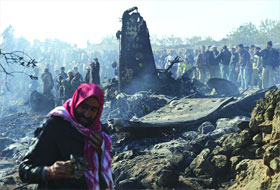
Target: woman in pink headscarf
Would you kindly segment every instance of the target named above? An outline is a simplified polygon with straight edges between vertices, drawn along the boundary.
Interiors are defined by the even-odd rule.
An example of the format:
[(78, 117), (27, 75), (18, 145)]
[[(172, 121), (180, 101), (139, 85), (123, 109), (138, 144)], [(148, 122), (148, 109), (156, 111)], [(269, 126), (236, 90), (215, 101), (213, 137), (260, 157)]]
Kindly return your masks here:
[[(113, 189), (113, 184), (111, 168), (111, 158), (110, 154), (111, 148), (111, 137), (102, 131), (100, 120), (103, 108), (104, 100), (104, 96), (102, 91), (97, 85), (85, 83), (80, 85), (76, 90), (72, 98), (65, 102), (63, 106), (57, 107), (48, 114), (48, 119), (44, 125), (42, 131), (38, 134), (37, 139), (27, 156), (22, 161), (19, 172), (21, 180), (28, 183), (38, 183), (38, 188), (57, 189), (101, 189), (106, 188)], [(81, 178), (73, 178), (73, 167), (69, 159), (71, 154), (77, 157), (83, 157), (88, 163), (89, 168)]]

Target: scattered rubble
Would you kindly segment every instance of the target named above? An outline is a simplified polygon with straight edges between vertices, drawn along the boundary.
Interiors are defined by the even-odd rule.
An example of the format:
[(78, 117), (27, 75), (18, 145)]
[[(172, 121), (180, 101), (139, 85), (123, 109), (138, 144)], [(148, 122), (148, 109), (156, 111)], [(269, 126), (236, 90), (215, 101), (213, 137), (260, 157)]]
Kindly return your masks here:
[(19, 180), (18, 171), (18, 166), (21, 160), (32, 143), (35, 129), (40, 126), (43, 121), (45, 117), (44, 115), (24, 112), (15, 113), (13, 110), (13, 112), (4, 117), (0, 117), (0, 189), (7, 190), (12, 190), (16, 188), (21, 189), (32, 189), (32, 185), (28, 185), (24, 184)]
[(105, 110), (103, 114), (102, 119), (105, 123), (108, 119), (115, 118), (120, 118), (124, 120), (136, 119), (146, 115), (149, 113), (162, 107), (171, 101), (171, 97), (170, 97), (163, 95), (156, 95), (150, 91), (141, 91), (131, 95), (129, 95), (124, 93), (120, 93), (116, 96), (116, 100), (107, 107), (105, 107)]
[[(208, 81), (207, 85), (202, 84), (195, 80), (191, 81), (186, 75), (179, 79), (172, 78), (170, 72), (156, 70), (150, 45), (148, 29), (144, 20), (135, 7), (124, 12), (122, 19), (122, 30), (117, 33), (120, 42), (119, 81), (113, 80), (104, 88), (106, 100), (102, 120), (104, 128), (112, 135), (113, 175), (116, 189), (260, 189), (280, 189), (280, 166), (280, 90), (276, 88), (254, 92), (239, 92), (235, 85), (221, 79), (213, 79)], [(19, 180), (17, 167), (33, 140), (34, 132), (44, 121), (45, 115), (31, 112), (18, 112), (15, 108), (12, 114), (0, 118), (0, 189), (31, 189), (32, 185), (22, 184)], [(34, 111), (41, 110), (39, 105), (41, 94), (34, 93), (31, 97), (31, 106)], [(223, 88), (226, 83), (229, 88)], [(117, 89), (121, 93), (116, 93)]]
[[(173, 98), (162, 95), (156, 95), (151, 92), (140, 92), (133, 95), (119, 94), (117, 99), (119, 112), (115, 116), (114, 113), (109, 114), (111, 109), (109, 103), (104, 113), (103, 120), (109, 119), (109, 123), (104, 125), (111, 134), (113, 142), (113, 174), (115, 181), (116, 189), (212, 189), (224, 188), (235, 189), (246, 189), (278, 188), (279, 168), (279, 116), (279, 89), (273, 89), (267, 92), (260, 91), (235, 98), (208, 98), (201, 99), (191, 98)], [(1, 187), (27, 189), (32, 186), (20, 183), (17, 172), (19, 162), (32, 142), (35, 129), (41, 125), (45, 118), (44, 114), (38, 114), (22, 112), (11, 114), (0, 119), (0, 140), (1, 144), (0, 179)], [(264, 100), (259, 100), (253, 110), (250, 119), (250, 112), (245, 115), (238, 116), (233, 108), (241, 102), (247, 100), (246, 107), (256, 101), (257, 97), (263, 96)], [(189, 106), (193, 104), (193, 109), (199, 105), (201, 111), (197, 115), (189, 110)], [(178, 119), (173, 111), (190, 115)], [(224, 110), (233, 110), (228, 115), (232, 114), (232, 117), (222, 117)], [(162, 114), (166, 116), (162, 120), (162, 125), (157, 126), (162, 119), (157, 119), (158, 124), (154, 120)], [(197, 121), (187, 125), (182, 124), (188, 120)], [(203, 113), (204, 105), (212, 108), (207, 108), (208, 112)], [(145, 126), (139, 126), (139, 123), (145, 123)]]

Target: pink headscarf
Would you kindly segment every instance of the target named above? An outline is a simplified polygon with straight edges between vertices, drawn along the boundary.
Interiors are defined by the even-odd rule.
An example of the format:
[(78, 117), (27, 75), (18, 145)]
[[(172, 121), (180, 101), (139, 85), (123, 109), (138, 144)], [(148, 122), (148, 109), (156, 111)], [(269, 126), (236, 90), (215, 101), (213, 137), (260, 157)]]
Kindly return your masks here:
[(90, 97), (95, 96), (97, 99), (99, 103), (99, 109), (97, 114), (97, 118), (94, 121), (89, 128), (91, 130), (87, 130), (84, 132), (99, 131), (101, 130), (100, 120), (103, 109), (104, 101), (104, 96), (102, 91), (96, 84), (90, 83), (83, 83), (77, 88), (73, 95), (71, 99), (67, 100), (63, 105), (63, 107), (67, 109), (71, 116), (74, 121), (77, 122), (77, 121), (74, 114), (74, 110), (85, 100)]
[[(104, 96), (102, 91), (96, 84), (90, 83), (83, 83), (78, 87), (74, 93), (72, 98), (68, 100), (61, 106), (57, 107), (48, 114), (48, 117), (55, 116), (60, 116), (67, 120), (81, 133), (86, 136), (85, 141), (84, 154), (88, 161), (90, 167), (89, 171), (85, 173), (86, 180), (89, 188), (91, 190), (100, 188), (99, 184), (99, 180), (98, 169), (100, 167), (98, 161), (98, 156), (96, 152), (93, 148), (89, 143), (89, 137), (92, 131), (102, 131), (101, 127), (100, 120), (103, 108), (104, 102)], [(93, 96), (96, 97), (99, 103), (99, 108), (97, 116), (93, 123), (87, 128), (78, 123), (75, 117), (74, 110), (84, 101), (88, 98)], [(110, 153), (111, 149), (111, 140), (110, 136), (103, 132), (102, 132), (104, 149), (102, 154), (101, 165), (101, 170), (104, 178), (109, 188), (109, 189), (113, 189), (113, 183), (111, 167), (111, 157)]]

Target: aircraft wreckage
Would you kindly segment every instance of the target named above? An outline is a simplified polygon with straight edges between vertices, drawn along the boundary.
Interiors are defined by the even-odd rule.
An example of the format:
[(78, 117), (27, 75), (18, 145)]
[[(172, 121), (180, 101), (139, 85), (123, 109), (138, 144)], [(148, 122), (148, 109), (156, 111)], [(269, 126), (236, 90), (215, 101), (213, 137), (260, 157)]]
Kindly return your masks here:
[(170, 70), (174, 64), (181, 62), (180, 57), (175, 58), (167, 69), (157, 69), (155, 63), (150, 40), (149, 32), (145, 21), (138, 11), (136, 6), (125, 11), (122, 16), (122, 28), (115, 34), (120, 44), (118, 70), (118, 92), (121, 92), (129, 94), (133, 94), (137, 92), (150, 90), (158, 94), (163, 94), (173, 96), (185, 96), (193, 93), (202, 95), (209, 91), (215, 89), (217, 95), (226, 95), (235, 96), (239, 94), (238, 88), (232, 82), (222, 79), (211, 79), (207, 85), (205, 85), (196, 80), (192, 80), (188, 77), (193, 72), (195, 68), (189, 70), (181, 77), (177, 79), (174, 79)]
[[(124, 12), (122, 18), (122, 28), (117, 32), (116, 36), (119, 40), (120, 46), (118, 69), (118, 79), (114, 79), (104, 87), (105, 100), (115, 102), (111, 104), (111, 110), (116, 109), (116, 96), (121, 93), (130, 94), (134, 94), (140, 91), (151, 91), (157, 95), (165, 95), (177, 98), (159, 109), (153, 111), (147, 115), (130, 121), (114, 122), (108, 124), (117, 131), (127, 131), (137, 133), (140, 131), (146, 133), (147, 128), (156, 130), (175, 128), (179, 128), (183, 130), (189, 130), (205, 121), (214, 121), (218, 118), (223, 117), (229, 117), (235, 115), (248, 115), (258, 100), (264, 96), (265, 91), (259, 91), (252, 95), (247, 97), (239, 93), (238, 88), (230, 81), (218, 78), (210, 79), (205, 85), (194, 79), (190, 79), (189, 76), (195, 68), (189, 70), (181, 77), (175, 80), (171, 75), (170, 69), (173, 65), (181, 61), (179, 57), (174, 59), (166, 70), (161, 70), (156, 68), (152, 50), (150, 42), (148, 29), (145, 21), (138, 11), (136, 6)], [(44, 97), (36, 94), (31, 97), (41, 101)], [(37, 104), (32, 104), (34, 110), (40, 110)], [(113, 119), (108, 117), (107, 119)]]
[(146, 23), (136, 7), (124, 11), (122, 18), (122, 29), (118, 31), (116, 35), (120, 42), (120, 48), (118, 68), (119, 69), (118, 76), (118, 93), (133, 94), (140, 91), (151, 91), (157, 94), (162, 94), (177, 97), (177, 100), (171, 101), (167, 105), (144, 116), (139, 118), (126, 121), (115, 119), (109, 120), (109, 126), (118, 132), (128, 132), (133, 133), (139, 136), (143, 135), (147, 135), (147, 129), (152, 130), (157, 132), (168, 129), (185, 130), (191, 130), (205, 121), (215, 121), (219, 118), (224, 117), (231, 117), (239, 115), (250, 116), (250, 112), (254, 107), (259, 99), (264, 98), (266, 90), (261, 90), (247, 95), (240, 93), (237, 87), (231, 82), (227, 80), (219, 78), (212, 78), (205, 85), (194, 79), (190, 79), (189, 76), (195, 68), (188, 70), (181, 78), (175, 79), (171, 76), (170, 68), (176, 63), (180, 62), (180, 58), (178, 57), (171, 61), (171, 65), (165, 70), (156, 69), (155, 63), (149, 37), (148, 29)]

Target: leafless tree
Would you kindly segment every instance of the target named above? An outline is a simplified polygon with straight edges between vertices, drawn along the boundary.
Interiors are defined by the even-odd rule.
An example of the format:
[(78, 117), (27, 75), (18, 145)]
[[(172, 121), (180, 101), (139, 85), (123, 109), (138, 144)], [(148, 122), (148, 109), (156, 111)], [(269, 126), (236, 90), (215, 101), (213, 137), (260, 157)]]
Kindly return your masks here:
[[(38, 77), (31, 74), (27, 74), (24, 70), (25, 68), (29, 68), (30, 67), (34, 69), (37, 65), (38, 62), (34, 59), (33, 59), (26, 53), (22, 51), (17, 51), (7, 52), (9, 53), (3, 52), (0, 48), (0, 72), (4, 73), (5, 77), (5, 82), (7, 89), (9, 89), (7, 83), (7, 77), (10, 76), (14, 76), (14, 74), (19, 73), (20, 73), (24, 74), (28, 76), (33, 80), (38, 80)], [(16, 71), (9, 71), (9, 67), (12, 67), (13, 65), (17, 65), (19, 69)]]

